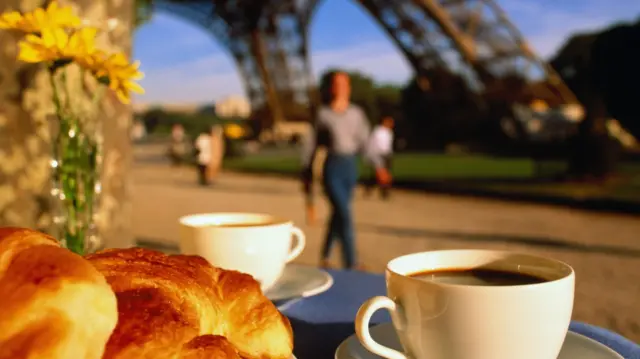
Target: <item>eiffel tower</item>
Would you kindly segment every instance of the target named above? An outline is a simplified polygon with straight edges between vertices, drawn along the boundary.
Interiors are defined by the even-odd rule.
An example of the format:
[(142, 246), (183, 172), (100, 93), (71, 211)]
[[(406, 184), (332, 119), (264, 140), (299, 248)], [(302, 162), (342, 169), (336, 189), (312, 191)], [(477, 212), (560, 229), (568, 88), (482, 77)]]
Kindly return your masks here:
[[(524, 38), (495, 0), (358, 0), (357, 2), (386, 32), (417, 73), (442, 67), (462, 76), (470, 89), (481, 97), (499, 87), (499, 79), (514, 75), (526, 81), (533, 96), (557, 104), (577, 103), (575, 96), (554, 70), (534, 53)], [(316, 90), (309, 59), (308, 30), (316, 9), (320, 5), (320, 0), (153, 0), (154, 8), (183, 18), (203, 28), (215, 37), (233, 57), (243, 80), (255, 116), (271, 119), (267, 125), (287, 120), (308, 120), (317, 101)]]

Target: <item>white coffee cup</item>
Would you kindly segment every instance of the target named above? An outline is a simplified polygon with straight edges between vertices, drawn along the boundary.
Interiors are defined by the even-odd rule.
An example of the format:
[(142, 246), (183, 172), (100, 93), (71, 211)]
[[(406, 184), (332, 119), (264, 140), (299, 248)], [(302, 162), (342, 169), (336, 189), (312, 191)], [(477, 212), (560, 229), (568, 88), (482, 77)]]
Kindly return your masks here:
[[(574, 295), (574, 271), (568, 264), (538, 256), (501, 251), (481, 250), (447, 250), (417, 253), (395, 258), (388, 263), (386, 271), (387, 296), (372, 297), (361, 306), (356, 319), (356, 333), (363, 346), (373, 353), (389, 359), (556, 359), (560, 351), (570, 324)], [(480, 285), (456, 283), (450, 279), (416, 278), (418, 273), (468, 269), (477, 268), (530, 275), (544, 279), (541, 283), (513, 285)], [(372, 315), (381, 308), (389, 310), (395, 328), (404, 349), (404, 353), (383, 346), (374, 341), (369, 332), (369, 323)]]
[[(305, 246), (305, 235), (299, 228), (294, 226), (292, 221), (264, 214), (244, 213), (211, 213), (191, 215), (180, 218), (180, 249), (183, 254), (202, 256), (214, 266), (229, 270), (235, 270), (249, 274), (261, 283), (261, 287), (263, 291), (273, 286), (281, 276), (286, 263), (290, 262), (300, 255)], [(296, 237), (296, 244), (292, 249), (292, 237)]]

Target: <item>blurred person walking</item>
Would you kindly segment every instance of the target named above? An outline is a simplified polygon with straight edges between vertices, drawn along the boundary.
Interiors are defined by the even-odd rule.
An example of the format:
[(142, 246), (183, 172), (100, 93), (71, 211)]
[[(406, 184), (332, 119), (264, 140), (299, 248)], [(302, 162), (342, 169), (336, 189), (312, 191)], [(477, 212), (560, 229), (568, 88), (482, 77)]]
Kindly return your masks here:
[(171, 143), (169, 147), (169, 156), (171, 160), (173, 166), (180, 166), (184, 160), (187, 150), (186, 138), (183, 126), (180, 124), (173, 124), (171, 131)]
[[(323, 78), (321, 89), (323, 96), (323, 104), (318, 110), (314, 127), (304, 146), (302, 162), (303, 167), (302, 178), (304, 192), (308, 196), (312, 193), (313, 171), (314, 159), (319, 147), (326, 147), (327, 153), (323, 167), (322, 180), (324, 192), (331, 206), (331, 215), (327, 225), (326, 236), (321, 255), (321, 266), (328, 267), (330, 253), (335, 240), (340, 242), (342, 249), (342, 262), (346, 269), (363, 269), (362, 264), (357, 262), (352, 206), (353, 192), (358, 180), (358, 166), (357, 155), (365, 152), (370, 133), (370, 126), (363, 110), (350, 102), (351, 92), (350, 78), (345, 72), (332, 72)], [(382, 183), (389, 183), (390, 175), (383, 165), (382, 158), (373, 157), (369, 160), (375, 165), (378, 179)]]
[(209, 131), (202, 131), (196, 139), (195, 144), (196, 155), (198, 174), (198, 181), (200, 185), (205, 186), (209, 184), (207, 173), (208, 167), (211, 161), (211, 136)]
[[(375, 127), (369, 139), (366, 150), (368, 158), (372, 158), (381, 159), (386, 170), (391, 174), (394, 137), (393, 129), (395, 122), (392, 116), (384, 116), (380, 124)], [(375, 176), (375, 163), (369, 163), (373, 167), (370, 178), (365, 182), (365, 196), (370, 196), (376, 186), (377, 180)], [(390, 194), (391, 182), (379, 184), (380, 195), (384, 200), (388, 199)]]

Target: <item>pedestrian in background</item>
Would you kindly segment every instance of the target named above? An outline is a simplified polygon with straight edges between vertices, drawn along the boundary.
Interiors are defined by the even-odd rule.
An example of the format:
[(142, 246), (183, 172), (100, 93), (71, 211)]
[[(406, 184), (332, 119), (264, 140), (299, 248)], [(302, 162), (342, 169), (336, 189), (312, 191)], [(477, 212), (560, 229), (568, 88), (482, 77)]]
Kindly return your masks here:
[(209, 184), (207, 173), (207, 170), (211, 160), (211, 136), (209, 131), (202, 131), (196, 139), (194, 146), (196, 151), (196, 155), (198, 175), (198, 181), (201, 186), (205, 186)]
[(183, 126), (180, 124), (173, 124), (171, 132), (171, 142), (169, 148), (169, 155), (173, 166), (177, 166), (181, 165), (184, 160), (187, 153), (187, 147), (186, 138)]
[[(367, 158), (381, 159), (386, 170), (391, 174), (394, 137), (393, 131), (395, 122), (392, 116), (384, 116), (380, 124), (375, 127), (369, 139), (367, 146)], [(375, 173), (375, 163), (368, 162), (373, 169), (372, 174), (365, 184), (365, 196), (370, 196), (377, 184), (379, 188), (381, 197), (385, 200), (389, 198), (390, 192), (391, 182), (382, 183), (378, 183)]]

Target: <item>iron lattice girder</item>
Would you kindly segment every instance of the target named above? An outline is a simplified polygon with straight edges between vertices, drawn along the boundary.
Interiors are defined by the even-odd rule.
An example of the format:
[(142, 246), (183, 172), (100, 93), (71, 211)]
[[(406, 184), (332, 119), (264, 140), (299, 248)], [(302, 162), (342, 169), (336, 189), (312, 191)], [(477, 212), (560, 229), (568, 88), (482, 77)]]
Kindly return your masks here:
[[(416, 71), (444, 67), (463, 75), (472, 89), (483, 91), (504, 75), (514, 75), (545, 86), (535, 86), (537, 90), (544, 90), (543, 98), (554, 98), (559, 103), (575, 102), (575, 97), (553, 70), (533, 53), (522, 36), (494, 0), (355, 0), (380, 24), (406, 57)], [(269, 105), (273, 116), (279, 121), (284, 115), (282, 108), (289, 109), (308, 102), (313, 83), (308, 58), (307, 29), (320, 0), (154, 0), (163, 8), (197, 23), (204, 27), (223, 43), (236, 59), (254, 109)]]
[(446, 68), (453, 72), (462, 74), (472, 89), (480, 90), (481, 84), (475, 73), (463, 59), (451, 40), (441, 29), (436, 21), (432, 18), (413, 0), (398, 0), (394, 1), (380, 0), (359, 0), (358, 2), (377, 20), (404, 54), (416, 72), (438, 68)]
[[(509, 20), (506, 14), (494, 0), (357, 0), (381, 25), (404, 54), (416, 71), (442, 65), (464, 76), (471, 89), (480, 90), (491, 87), (500, 78), (509, 75), (515, 75), (533, 83), (545, 86), (535, 86), (533, 95), (560, 103), (576, 102), (576, 98), (554, 70), (545, 62), (535, 55), (520, 32)], [(305, 13), (308, 23), (322, 0), (308, 0), (309, 9)]]
[(421, 3), (428, 14), (437, 21), (442, 29), (453, 41), (457, 48), (465, 59), (476, 71), (486, 87), (490, 87), (495, 79), (508, 75), (516, 75), (525, 79), (532, 83), (545, 84), (534, 88), (544, 93), (534, 93), (534, 95), (543, 98), (554, 98), (556, 102), (565, 103), (576, 102), (576, 98), (554, 70), (534, 53), (518, 29), (511, 23), (506, 14), (494, 0), (414, 0)]
[(272, 0), (265, 5), (262, 18), (258, 24), (259, 31), (265, 38), (265, 46), (269, 55), (265, 64), (268, 71), (272, 74), (275, 87), (284, 102), (306, 103), (310, 100), (309, 93), (313, 86), (313, 82), (310, 65), (308, 60), (309, 56), (307, 37), (307, 23), (304, 22), (303, 11), (300, 7), (303, 2)]
[(234, 39), (232, 29), (228, 22), (217, 13), (215, 4), (209, 0), (186, 1), (154, 0), (154, 8), (182, 18), (201, 27), (207, 31), (227, 49), (233, 57), (243, 80), (244, 84), (252, 103), (257, 100), (255, 96), (261, 96), (264, 92), (260, 82), (255, 80), (259, 77), (256, 70), (257, 66), (252, 66), (251, 60), (254, 59), (250, 52), (250, 44)]
[(309, 101), (309, 92), (312, 82), (308, 61), (308, 51), (305, 37), (306, 29), (301, 10), (290, 2), (264, 1), (253, 2), (238, 0), (223, 1), (199, 0), (182, 1), (162, 0), (155, 0), (154, 4), (157, 8), (179, 16), (204, 28), (217, 38), (232, 55), (237, 65), (253, 108), (258, 109), (268, 106), (272, 115), (278, 120), (287, 115), (294, 103), (305, 103)]

